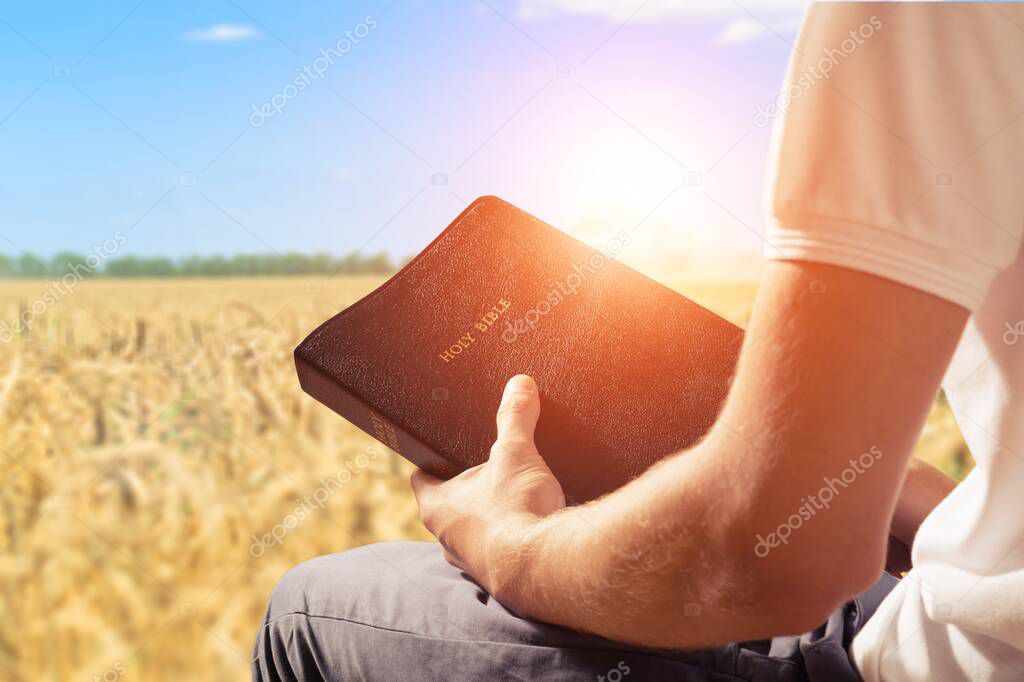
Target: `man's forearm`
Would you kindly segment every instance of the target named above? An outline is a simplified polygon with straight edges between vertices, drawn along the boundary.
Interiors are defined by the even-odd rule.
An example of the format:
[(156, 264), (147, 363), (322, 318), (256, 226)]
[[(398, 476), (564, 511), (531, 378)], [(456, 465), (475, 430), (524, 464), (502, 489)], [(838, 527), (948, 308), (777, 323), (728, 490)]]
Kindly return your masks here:
[[(664, 502), (653, 499), (642, 502), (644, 481), (639, 481), (598, 502), (557, 513), (530, 527), (517, 560), (503, 564), (508, 571), (496, 596), (522, 615), (619, 640), (646, 646), (682, 647), (712, 644), (697, 637), (700, 630), (681, 641), (681, 616), (688, 611), (687, 606), (716, 599), (708, 576), (700, 571), (700, 564), (713, 562), (700, 556), (699, 541), (684, 544), (665, 535), (692, 532), (678, 527), (674, 532), (662, 527), (663, 518), (679, 518), (677, 514), (663, 515), (658, 510)], [(723, 579), (729, 568), (718, 566), (719, 579)]]
[[(499, 599), (522, 615), (627, 642), (654, 647), (697, 647), (803, 631), (817, 625), (851, 589), (839, 570), (824, 584), (811, 574), (802, 579), (802, 567), (813, 563), (791, 560), (803, 552), (797, 537), (791, 553), (759, 558), (753, 550), (760, 520), (753, 517), (751, 509), (770, 510), (771, 506), (734, 491), (748, 489), (757, 498), (756, 486), (744, 471), (718, 471), (722, 448), (744, 447), (738, 439), (712, 438), (690, 451), (662, 463), (627, 486), (597, 502), (563, 511), (530, 525), (515, 557), (503, 562), (505, 574), (499, 581)], [(811, 551), (829, 551), (824, 546)]]

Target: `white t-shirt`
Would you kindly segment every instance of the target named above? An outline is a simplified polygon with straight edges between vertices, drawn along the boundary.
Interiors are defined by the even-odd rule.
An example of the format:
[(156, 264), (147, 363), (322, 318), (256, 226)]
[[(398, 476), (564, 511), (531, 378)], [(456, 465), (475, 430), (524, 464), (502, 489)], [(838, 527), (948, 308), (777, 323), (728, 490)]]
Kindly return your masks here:
[(825, 262), (872, 273), (931, 293), (963, 306), (973, 313), (942, 384), (977, 467), (924, 522), (913, 546), (913, 570), (886, 599), (854, 641), (852, 655), (865, 680), (1024, 680), (1024, 249), (1024, 4), (975, 4), (840, 3), (811, 5), (805, 18), (782, 97), (774, 106), (759, 108), (760, 124), (775, 118), (767, 256)]

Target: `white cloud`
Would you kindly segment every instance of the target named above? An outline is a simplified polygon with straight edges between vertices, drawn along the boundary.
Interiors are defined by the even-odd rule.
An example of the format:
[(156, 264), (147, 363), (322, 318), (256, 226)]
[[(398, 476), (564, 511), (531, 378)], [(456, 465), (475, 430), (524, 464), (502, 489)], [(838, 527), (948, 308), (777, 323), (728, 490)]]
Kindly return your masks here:
[(217, 24), (210, 27), (188, 31), (184, 36), (185, 40), (200, 42), (234, 42), (262, 38), (261, 32), (249, 26), (228, 24)]
[(725, 27), (715, 38), (715, 42), (721, 44), (737, 44), (750, 42), (765, 33), (766, 29), (764, 25), (749, 17), (740, 17), (729, 22)]
[(738, 3), (731, 0), (652, 0), (646, 3), (641, 0), (519, 0), (518, 15), (523, 20), (539, 20), (567, 15), (581, 15), (602, 18), (613, 24), (620, 24), (628, 20), (632, 23), (664, 23), (672, 21), (701, 21), (714, 23), (723, 26), (714, 41), (722, 44), (734, 44), (750, 42), (768, 31), (766, 24), (776, 31), (791, 31), (798, 27), (806, 2), (802, 0), (744, 0)]

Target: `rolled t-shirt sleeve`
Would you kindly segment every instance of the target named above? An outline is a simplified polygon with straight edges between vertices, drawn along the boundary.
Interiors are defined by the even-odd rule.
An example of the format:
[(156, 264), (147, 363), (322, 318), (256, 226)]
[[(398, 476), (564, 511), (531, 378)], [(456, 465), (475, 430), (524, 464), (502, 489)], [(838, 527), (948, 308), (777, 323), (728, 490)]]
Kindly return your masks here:
[(932, 293), (972, 310), (978, 308), (995, 276), (1014, 262), (1024, 231), (1024, 37), (1024, 11), (1019, 7), (981, 10), (957, 3), (817, 3), (810, 6), (791, 61), (785, 86), (777, 101), (758, 111), (761, 121), (775, 120), (768, 187), (769, 214), (766, 257), (819, 261), (868, 272)]

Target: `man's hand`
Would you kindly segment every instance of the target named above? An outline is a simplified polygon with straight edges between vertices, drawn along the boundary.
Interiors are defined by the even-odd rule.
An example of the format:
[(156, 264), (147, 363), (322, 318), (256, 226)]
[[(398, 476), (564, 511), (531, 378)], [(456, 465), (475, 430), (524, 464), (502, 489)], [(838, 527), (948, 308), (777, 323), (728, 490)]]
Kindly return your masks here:
[(497, 415), (497, 440), (492, 447), (489, 460), (448, 481), (443, 481), (417, 470), (411, 480), (424, 525), (442, 544), (447, 560), (470, 575), (488, 592), (500, 598), (505, 575), (513, 568), (518, 545), (535, 521), (566, 507), (562, 488), (538, 452), (534, 442), (534, 432), (540, 413), (540, 400), (536, 383), (528, 376), (516, 375), (506, 385)]

